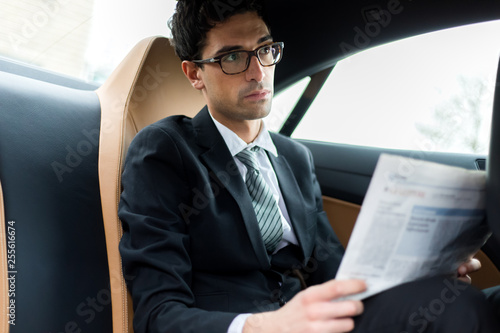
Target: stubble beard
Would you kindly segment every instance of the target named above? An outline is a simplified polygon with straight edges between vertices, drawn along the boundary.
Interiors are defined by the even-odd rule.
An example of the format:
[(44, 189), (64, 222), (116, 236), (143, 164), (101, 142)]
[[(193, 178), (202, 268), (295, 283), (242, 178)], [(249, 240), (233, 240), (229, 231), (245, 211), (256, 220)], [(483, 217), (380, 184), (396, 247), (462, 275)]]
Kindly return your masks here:
[[(241, 91), (238, 96), (239, 100), (237, 106), (238, 110), (234, 110), (235, 113), (239, 114), (242, 120), (254, 120), (261, 119), (266, 117), (270, 114), (272, 107), (272, 101), (274, 92), (272, 87), (267, 87), (260, 83), (255, 86), (252, 86)], [(245, 101), (245, 96), (246, 96), (253, 91), (258, 90), (262, 90), (264, 89), (270, 91), (269, 97), (264, 100), (259, 101), (255, 102), (251, 102)]]

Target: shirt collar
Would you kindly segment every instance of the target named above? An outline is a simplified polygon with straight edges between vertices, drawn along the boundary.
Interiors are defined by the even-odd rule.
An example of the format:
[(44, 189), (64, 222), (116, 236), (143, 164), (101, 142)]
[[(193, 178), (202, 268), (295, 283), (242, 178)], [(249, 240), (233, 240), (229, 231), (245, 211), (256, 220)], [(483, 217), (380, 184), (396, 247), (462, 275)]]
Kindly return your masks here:
[(264, 122), (262, 120), (262, 126), (260, 131), (257, 137), (252, 143), (248, 144), (244, 141), (235, 133), (231, 130), (216, 120), (209, 111), (210, 116), (214, 122), (214, 123), (225, 142), (229, 150), (233, 157), (241, 151), (247, 148), (251, 148), (255, 146), (258, 146), (266, 150), (272, 154), (277, 157), (278, 155), (277, 150), (268, 131)]

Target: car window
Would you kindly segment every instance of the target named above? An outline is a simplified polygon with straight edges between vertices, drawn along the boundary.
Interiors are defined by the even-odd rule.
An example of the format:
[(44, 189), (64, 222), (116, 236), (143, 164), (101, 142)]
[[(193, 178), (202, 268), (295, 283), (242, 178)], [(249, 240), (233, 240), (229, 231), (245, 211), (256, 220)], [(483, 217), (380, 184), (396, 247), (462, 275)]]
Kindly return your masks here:
[(274, 132), (279, 132), (285, 120), (286, 120), (303, 93), (305, 89), (311, 80), (309, 76), (297, 81), (297, 82), (276, 94), (273, 100), (271, 113), (267, 116), (264, 120), (268, 129)]
[(43, 68), (58, 73), (92, 82), (102, 83), (137, 42), (146, 37), (157, 35), (171, 36), (166, 23), (173, 12), (176, 4), (176, 0), (148, 0), (146, 7), (144, 2), (132, 0), (107, 0), (103, 1), (91, 0), (74, 1), (64, 0), (0, 0), (0, 32), (0, 56)]
[(301, 122), (293, 133), (291, 137), (339, 143), (390, 148), (486, 154), (488, 150), (489, 130), (496, 74), (500, 52), (500, 21), (494, 21), (435, 32), (402, 40), (364, 51), (338, 62), (319, 94)]

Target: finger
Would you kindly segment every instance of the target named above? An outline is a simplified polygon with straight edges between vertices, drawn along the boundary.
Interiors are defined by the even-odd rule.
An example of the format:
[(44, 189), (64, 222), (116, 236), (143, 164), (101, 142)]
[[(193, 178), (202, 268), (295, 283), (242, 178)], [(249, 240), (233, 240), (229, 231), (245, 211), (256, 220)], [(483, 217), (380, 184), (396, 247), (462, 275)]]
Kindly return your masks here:
[(360, 280), (331, 280), (320, 285), (311, 287), (306, 290), (307, 294), (304, 295), (307, 301), (313, 302), (324, 301), (329, 301), (350, 295), (355, 294), (362, 292), (366, 290), (366, 285), (364, 281)]
[(351, 332), (355, 326), (355, 321), (351, 318), (343, 318), (341, 319), (337, 319), (326, 321), (316, 322), (308, 326), (304, 331), (307, 332), (323, 332), (336, 333)]
[(350, 332), (354, 329), (355, 325), (354, 320), (350, 318), (344, 318), (342, 319), (338, 319), (327, 322), (327, 324), (324, 331), (327, 332)]
[(458, 281), (459, 280), (466, 283), (471, 284), (472, 280), (470, 276), (468, 275), (464, 275), (466, 276), (462, 276), (458, 277)]
[(346, 301), (342, 301), (334, 302), (328, 301), (324, 302), (316, 303), (312, 305), (307, 308), (307, 318), (314, 321), (319, 320), (324, 320), (357, 316), (363, 313), (364, 308), (362, 301), (348, 300)]
[(481, 268), (481, 264), (479, 260), (475, 258), (471, 259), (465, 263), (459, 266), (458, 271), (459, 276), (464, 276), (470, 273), (476, 272), (477, 271)]

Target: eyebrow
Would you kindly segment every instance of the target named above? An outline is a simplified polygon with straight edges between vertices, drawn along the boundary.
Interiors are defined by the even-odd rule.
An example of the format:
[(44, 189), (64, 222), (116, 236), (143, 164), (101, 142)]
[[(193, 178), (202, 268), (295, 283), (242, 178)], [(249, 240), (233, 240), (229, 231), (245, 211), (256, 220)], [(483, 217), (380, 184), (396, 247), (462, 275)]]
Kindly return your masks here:
[[(243, 49), (243, 46), (239, 45), (228, 45), (230, 46), (225, 46), (219, 49), (215, 54), (215, 56), (229, 52)], [(256, 44), (260, 44), (270, 40), (272, 41), (273, 39), (271, 35), (266, 35), (258, 40)]]

